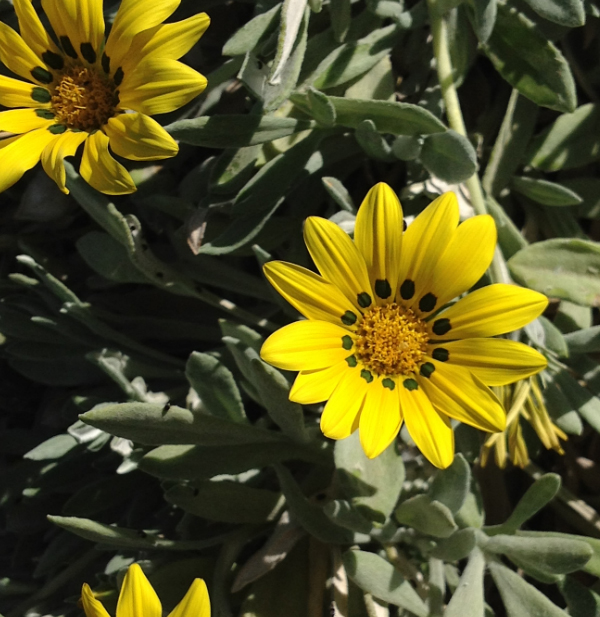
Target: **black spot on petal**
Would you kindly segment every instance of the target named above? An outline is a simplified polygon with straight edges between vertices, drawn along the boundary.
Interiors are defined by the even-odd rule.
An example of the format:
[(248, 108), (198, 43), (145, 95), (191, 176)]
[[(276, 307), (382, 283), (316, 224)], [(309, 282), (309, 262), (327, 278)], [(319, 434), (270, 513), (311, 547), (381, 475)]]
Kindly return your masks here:
[(39, 103), (46, 103), (50, 102), (51, 98), (49, 91), (44, 88), (35, 86), (32, 90), (31, 96), (33, 100)]
[(70, 40), (68, 36), (64, 35), (59, 38), (61, 46), (64, 52), (70, 57), (74, 59), (78, 59), (78, 55)]
[(103, 53), (101, 61), (102, 67), (104, 71), (107, 75), (110, 71), (110, 58), (105, 54), (107, 53)]
[(367, 383), (371, 383), (373, 380), (373, 376), (371, 372), (365, 369), (361, 370), (361, 377), (367, 381)]
[(375, 292), (377, 296), (383, 299), (387, 298), (391, 295), (392, 291), (391, 286), (387, 279), (380, 279), (375, 281)]
[(342, 347), (347, 350), (351, 349), (353, 345), (353, 341), (351, 337), (348, 335), (346, 335), (342, 337)]
[(366, 292), (362, 292), (357, 295), (357, 301), (359, 305), (363, 308), (367, 308), (371, 305), (372, 301), (372, 300), (371, 296), (367, 293)]
[(403, 385), (407, 390), (411, 391), (419, 389), (418, 388), (418, 384), (416, 380), (411, 378), (403, 380)]
[(407, 278), (402, 284), (400, 288), (400, 293), (401, 297), (405, 300), (410, 300), (414, 296), (415, 290), (415, 285), (413, 281)]
[(387, 388), (392, 391), (394, 390), (396, 385), (394, 381), (390, 378), (386, 378), (382, 380), (382, 383), (383, 387)]
[(122, 68), (120, 66), (115, 73), (113, 80), (116, 86), (120, 86), (122, 82), (124, 77), (124, 73)]
[(427, 293), (420, 299), (419, 303), (419, 307), (420, 311), (424, 312), (428, 312), (432, 311), (435, 307), (437, 302), (437, 297), (431, 293)]
[(55, 70), (60, 70), (64, 68), (64, 59), (62, 55), (53, 52), (49, 50), (42, 53), (42, 59), (46, 65), (50, 67)]
[(432, 363), (428, 362), (425, 362), (420, 368), (420, 374), (428, 379), (435, 370), (435, 366)]
[(48, 127), (49, 132), (50, 132), (57, 135), (66, 132), (67, 128), (65, 125), (61, 124), (55, 124)]
[(54, 78), (52, 74), (48, 71), (42, 67), (37, 66), (31, 71), (31, 75), (35, 80), (45, 84), (51, 84)]
[(440, 347), (434, 349), (432, 353), (432, 357), (436, 360), (443, 362), (444, 362), (448, 361), (449, 357), (449, 352), (447, 349)]
[(444, 335), (450, 331), (452, 326), (449, 319), (445, 318), (442, 318), (435, 321), (433, 325), (432, 330), (435, 334), (440, 336)]
[(90, 42), (85, 42), (80, 44), (80, 51), (82, 56), (85, 60), (91, 64), (95, 64), (97, 57), (95, 50)]
[(345, 359), (349, 367), (353, 368), (357, 366), (357, 360), (355, 356), (353, 354)]
[(351, 311), (346, 311), (342, 317), (341, 318), (342, 323), (345, 325), (350, 326), (357, 322), (357, 315)]

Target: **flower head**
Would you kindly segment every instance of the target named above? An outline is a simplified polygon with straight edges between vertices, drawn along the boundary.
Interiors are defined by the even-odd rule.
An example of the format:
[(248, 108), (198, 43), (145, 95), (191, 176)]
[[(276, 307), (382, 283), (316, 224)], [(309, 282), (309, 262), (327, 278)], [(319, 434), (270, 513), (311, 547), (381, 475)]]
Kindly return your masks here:
[(403, 421), (416, 445), (433, 464), (443, 469), (451, 464), (455, 452), (451, 418), (492, 433), (505, 429), (506, 414), (496, 395), (487, 387), (507, 384), (539, 372), (547, 365), (544, 357), (527, 345), (494, 336), (518, 329), (540, 315), (548, 304), (545, 295), (513, 285), (497, 284), (484, 287), (446, 307), (448, 302), (474, 285), (490, 265), (496, 245), (496, 228), (490, 215), (476, 216), (459, 225), (458, 204), (454, 193), (446, 193), (429, 205), (404, 232), (401, 203), (388, 185), (381, 183), (370, 189), (357, 215), (353, 240), (333, 222), (317, 217), (308, 217), (304, 229), (305, 242), (321, 276), (293, 264), (272, 261), (263, 268), (270, 283), (307, 319), (283, 327), (268, 338), (261, 350), (262, 359), (280, 368), (299, 371), (289, 398), (304, 405), (327, 401), (321, 419), (321, 430), (330, 438), (342, 440), (358, 429), (364, 452), (371, 458), (381, 453), (397, 435)]
[[(133, 564), (129, 568), (123, 581), (116, 612), (116, 617), (162, 617), (161, 603), (155, 591), (138, 564)], [(169, 617), (211, 617), (210, 601), (205, 583), (200, 579), (195, 579), (185, 596), (169, 615)], [(82, 604), (87, 617), (110, 617), (100, 601), (96, 599), (88, 584), (84, 584), (82, 590)]]
[(126, 194), (136, 190), (128, 171), (109, 153), (109, 146), (115, 154), (136, 161), (166, 159), (178, 153), (178, 146), (168, 133), (149, 116), (173, 111), (190, 101), (207, 87), (205, 77), (178, 61), (197, 41), (209, 25), (209, 17), (203, 13), (176, 23), (161, 23), (178, 8), (180, 0), (122, 0), (111, 30), (106, 39), (102, 0), (42, 0), (42, 5), (54, 32), (55, 38), (45, 30), (30, 0), (13, 0), (21, 35), (0, 22), (0, 62), (22, 79), (0, 76), (0, 104), (13, 109), (0, 113), (0, 130), (16, 134), (0, 141), (0, 192), (9, 187), (41, 160), (43, 168), (63, 192), (67, 192), (64, 158), (75, 154), (80, 145), (85, 143), (80, 171), (84, 179), (97, 190), (109, 194)]

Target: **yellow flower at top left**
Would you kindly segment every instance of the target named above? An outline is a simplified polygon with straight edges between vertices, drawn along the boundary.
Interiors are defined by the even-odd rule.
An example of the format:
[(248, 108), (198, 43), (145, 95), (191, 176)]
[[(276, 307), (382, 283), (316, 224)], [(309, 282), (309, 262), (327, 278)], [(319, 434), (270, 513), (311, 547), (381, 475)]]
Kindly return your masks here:
[[(125, 576), (119, 597), (116, 612), (116, 617), (162, 617), (162, 608), (161, 603), (155, 591), (138, 564), (131, 564)], [(202, 579), (195, 579), (184, 597), (167, 617), (210, 617), (211, 612), (210, 601), (206, 585)], [(94, 595), (88, 584), (84, 584), (82, 590), (82, 603), (86, 617), (111, 617), (103, 605)]]
[(0, 75), (0, 104), (11, 109), (0, 113), (0, 131), (15, 134), (0, 141), (0, 192), (10, 187), (41, 160), (43, 168), (63, 192), (67, 193), (64, 158), (75, 154), (81, 144), (85, 144), (80, 169), (81, 176), (98, 191), (114, 195), (134, 192), (136, 187), (129, 173), (111, 154), (110, 150), (119, 156), (136, 161), (158, 160), (176, 156), (178, 144), (151, 116), (173, 111), (186, 104), (205, 89), (207, 81), (203, 75), (178, 61), (198, 40), (211, 22), (204, 12), (179, 22), (163, 23), (179, 6), (181, 0), (122, 0), (110, 32), (106, 38), (102, 0), (42, 0), (42, 7), (54, 32), (54, 37), (46, 31), (30, 0), (13, 0), (21, 34), (0, 21), (0, 62), (21, 79)]

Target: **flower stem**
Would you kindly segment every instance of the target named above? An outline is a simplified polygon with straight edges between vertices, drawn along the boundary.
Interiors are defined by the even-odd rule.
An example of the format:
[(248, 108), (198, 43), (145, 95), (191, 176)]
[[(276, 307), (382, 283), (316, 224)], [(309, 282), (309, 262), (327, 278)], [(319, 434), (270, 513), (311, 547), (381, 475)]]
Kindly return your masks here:
[[(448, 40), (448, 32), (445, 20), (439, 9), (437, 0), (427, 0), (428, 4), (433, 42), (434, 53), (439, 81), (445, 106), (448, 123), (451, 129), (467, 138), (467, 133), (454, 80)], [(483, 191), (479, 177), (476, 172), (464, 183), (469, 192), (473, 208), (476, 214), (488, 214)], [(494, 283), (511, 281), (500, 251), (496, 250), (490, 269), (490, 277)]]

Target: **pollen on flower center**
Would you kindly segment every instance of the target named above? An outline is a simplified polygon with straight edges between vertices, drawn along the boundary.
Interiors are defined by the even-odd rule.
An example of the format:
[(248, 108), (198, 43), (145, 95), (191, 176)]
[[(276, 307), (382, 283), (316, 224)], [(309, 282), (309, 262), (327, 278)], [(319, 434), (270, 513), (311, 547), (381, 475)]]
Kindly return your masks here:
[(112, 82), (99, 75), (94, 69), (81, 66), (71, 66), (61, 73), (59, 80), (52, 95), (51, 104), (58, 123), (63, 124), (70, 128), (91, 132), (100, 128), (115, 114), (115, 109), (118, 102), (118, 94)]
[(358, 337), (355, 342), (356, 355), (366, 368), (379, 375), (406, 375), (417, 371), (423, 362), (423, 358), (428, 340), (425, 324), (409, 309), (405, 309), (395, 303), (382, 306), (374, 306), (366, 312), (357, 330)]

